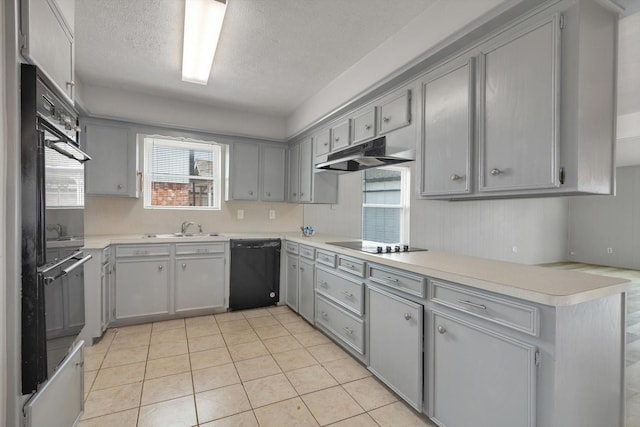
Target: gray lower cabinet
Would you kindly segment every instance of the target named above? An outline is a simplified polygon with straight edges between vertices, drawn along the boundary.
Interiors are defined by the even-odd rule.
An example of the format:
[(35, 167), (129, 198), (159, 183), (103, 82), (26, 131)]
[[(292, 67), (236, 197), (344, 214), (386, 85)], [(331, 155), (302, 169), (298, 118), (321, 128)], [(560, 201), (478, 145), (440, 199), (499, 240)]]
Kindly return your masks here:
[(299, 261), (299, 285), (298, 289), (299, 293), (298, 310), (299, 314), (311, 323), (314, 323), (314, 295), (315, 297), (314, 288), (314, 263), (311, 261), (305, 260), (301, 258)]
[(298, 277), (299, 260), (297, 255), (291, 254), (286, 254), (286, 303), (294, 311), (298, 312)]
[(207, 256), (176, 257), (175, 266), (175, 311), (178, 312), (199, 309), (211, 308), (224, 306), (224, 295), (225, 262), (224, 253), (219, 255)]
[(162, 258), (143, 259), (139, 258), (121, 259), (116, 260), (116, 319), (122, 319), (147, 315), (168, 314), (169, 310), (168, 298), (169, 280), (169, 256)]
[(460, 318), (434, 310), (431, 325), (431, 332), (433, 339), (433, 351), (430, 374), (432, 385), (433, 419), (444, 427), (474, 426), (511, 427), (535, 427), (536, 399), (536, 384), (535, 347)]
[[(417, 410), (422, 412), (423, 402), (422, 396), (423, 384), (423, 306), (372, 286), (369, 289), (369, 368), (373, 373)], [(475, 424), (452, 424), (462, 426)]]

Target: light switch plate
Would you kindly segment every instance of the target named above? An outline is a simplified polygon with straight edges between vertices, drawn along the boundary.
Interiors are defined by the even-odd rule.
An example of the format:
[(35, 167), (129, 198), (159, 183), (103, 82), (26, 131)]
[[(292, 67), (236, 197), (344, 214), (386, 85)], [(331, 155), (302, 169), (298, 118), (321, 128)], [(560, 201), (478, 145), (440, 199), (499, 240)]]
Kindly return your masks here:
[(244, 219), (244, 210), (242, 209), (238, 209), (237, 212), (237, 219), (242, 220), (240, 219)]
[(270, 210), (269, 211), (269, 219), (271, 220), (275, 220), (276, 218), (276, 210), (272, 209)]

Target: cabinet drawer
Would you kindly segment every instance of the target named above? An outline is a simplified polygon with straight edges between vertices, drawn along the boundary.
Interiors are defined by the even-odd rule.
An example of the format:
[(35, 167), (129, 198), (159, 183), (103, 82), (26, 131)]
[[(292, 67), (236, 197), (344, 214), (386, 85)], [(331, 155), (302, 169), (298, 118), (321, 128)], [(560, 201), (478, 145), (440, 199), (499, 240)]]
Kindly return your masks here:
[(314, 146), (314, 151), (316, 156), (326, 154), (331, 150), (331, 143), (330, 130), (326, 129), (318, 134), (313, 138)]
[(326, 265), (331, 267), (334, 268), (336, 267), (336, 255), (333, 253), (320, 250), (316, 250), (316, 262), (320, 264)]
[(324, 296), (342, 305), (359, 315), (363, 314), (364, 301), (363, 294), (364, 287), (362, 282), (357, 282), (332, 273), (317, 267), (316, 272), (316, 290)]
[(291, 242), (286, 242), (286, 252), (297, 255), (299, 252), (299, 246), (297, 243)]
[(349, 145), (350, 141), (350, 121), (348, 120), (343, 122), (332, 128), (332, 138), (331, 147), (332, 151), (340, 149), (345, 147)]
[(322, 325), (340, 339), (347, 345), (359, 353), (364, 355), (364, 324), (362, 320), (344, 311), (319, 295), (316, 299), (316, 323)]
[(346, 257), (339, 255), (337, 265), (338, 269), (342, 270), (361, 277), (365, 277), (365, 261), (355, 259)]
[(466, 289), (456, 285), (433, 280), (431, 280), (432, 288), (432, 301), (443, 305), (490, 321), (534, 336), (538, 336), (539, 328), (539, 315), (536, 307)]
[(411, 121), (410, 107), (411, 91), (407, 91), (385, 103), (380, 106), (379, 134), (382, 135), (402, 127), (409, 125)]
[(397, 289), (404, 292), (421, 297), (425, 297), (425, 278), (417, 275), (402, 271), (374, 265), (369, 266), (369, 277), (371, 281), (380, 284)]
[(313, 260), (315, 257), (315, 248), (309, 246), (303, 245), (299, 245), (299, 255), (306, 258)]
[(128, 257), (151, 256), (166, 256), (170, 255), (170, 249), (169, 245), (166, 244), (162, 245), (146, 245), (124, 246), (116, 246), (116, 257)]
[(373, 137), (375, 134), (376, 129), (375, 116), (375, 108), (371, 107), (371, 108), (367, 110), (362, 112), (354, 117), (352, 121), (353, 125), (353, 139), (352, 143), (357, 143)]
[(176, 244), (176, 255), (191, 254), (197, 254), (220, 253), (224, 253), (224, 242), (218, 242), (216, 243), (194, 243)]

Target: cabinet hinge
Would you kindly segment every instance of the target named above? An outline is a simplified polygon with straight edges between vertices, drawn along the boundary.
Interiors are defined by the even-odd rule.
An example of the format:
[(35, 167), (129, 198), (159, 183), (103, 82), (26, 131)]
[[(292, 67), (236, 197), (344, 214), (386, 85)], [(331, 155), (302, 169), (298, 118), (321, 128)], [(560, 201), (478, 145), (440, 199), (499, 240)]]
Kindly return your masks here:
[(560, 184), (564, 184), (565, 182), (565, 174), (564, 167), (561, 167), (559, 170), (559, 180)]
[(536, 351), (534, 356), (534, 360), (535, 366), (539, 366), (540, 364), (540, 352), (538, 351)]
[(18, 36), (19, 48), (21, 50), (23, 50), (27, 48), (27, 36), (21, 31), (20, 31)]
[(564, 14), (560, 14), (559, 21), (559, 27), (561, 30), (564, 29), (565, 25), (565, 19)]

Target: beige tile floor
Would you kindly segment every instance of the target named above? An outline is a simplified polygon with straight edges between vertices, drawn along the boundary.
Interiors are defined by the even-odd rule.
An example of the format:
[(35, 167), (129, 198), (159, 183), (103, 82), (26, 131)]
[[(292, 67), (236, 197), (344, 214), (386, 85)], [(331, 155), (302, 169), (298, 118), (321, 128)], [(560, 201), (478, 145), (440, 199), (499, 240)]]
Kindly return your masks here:
[(259, 309), (145, 324), (108, 330), (98, 344), (85, 350), (85, 412), (79, 426), (122, 427), (165, 427), (296, 426), (430, 426), (434, 425), (401, 402), (396, 395), (380, 383), (358, 362), (285, 306)]

